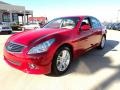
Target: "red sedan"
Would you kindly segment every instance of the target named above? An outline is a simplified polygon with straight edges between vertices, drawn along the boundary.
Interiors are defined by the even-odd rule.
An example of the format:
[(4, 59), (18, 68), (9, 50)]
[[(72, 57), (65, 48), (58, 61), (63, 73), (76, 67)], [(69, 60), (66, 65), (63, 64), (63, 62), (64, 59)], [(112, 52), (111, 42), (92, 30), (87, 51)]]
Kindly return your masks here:
[(73, 16), (71, 17), (65, 17), (57, 18), (51, 21), (42, 28), (39, 30), (35, 30), (27, 31), (15, 34), (10, 37), (7, 41), (4, 48), (4, 58), (7, 63), (11, 66), (22, 71), (33, 74), (45, 74), (52, 73), (56, 75), (60, 75), (66, 72), (68, 69), (70, 65), (72, 60), (75, 60), (76, 57), (80, 55), (93, 48), (99, 47), (97, 48), (103, 49), (105, 45), (106, 37), (106, 31), (103, 27), (99, 21), (99, 20), (94, 17), (90, 16)]

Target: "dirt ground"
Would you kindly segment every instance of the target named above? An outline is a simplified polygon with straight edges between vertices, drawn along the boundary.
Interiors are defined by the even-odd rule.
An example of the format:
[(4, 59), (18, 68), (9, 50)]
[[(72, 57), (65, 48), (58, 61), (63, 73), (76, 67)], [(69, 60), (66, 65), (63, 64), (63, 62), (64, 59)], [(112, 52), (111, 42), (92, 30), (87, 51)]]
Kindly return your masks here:
[(120, 31), (108, 30), (107, 39), (106, 45), (104, 50), (99, 50), (95, 49), (90, 51), (84, 55), (79, 57), (79, 59), (73, 62), (68, 72), (64, 75), (59, 77), (55, 77), (44, 75), (34, 75), (25, 73), (11, 67), (3, 61), (3, 47), (5, 42), (10, 35), (0, 35), (0, 90), (120, 90)]

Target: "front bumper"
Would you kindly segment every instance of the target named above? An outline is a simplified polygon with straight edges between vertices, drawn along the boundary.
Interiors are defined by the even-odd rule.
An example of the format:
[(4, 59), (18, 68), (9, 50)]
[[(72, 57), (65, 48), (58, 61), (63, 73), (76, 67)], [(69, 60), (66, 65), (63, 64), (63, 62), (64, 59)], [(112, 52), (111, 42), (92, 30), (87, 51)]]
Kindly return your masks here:
[(12, 29), (0, 29), (0, 32), (3, 32), (12, 31)]
[(48, 59), (46, 55), (48, 54), (44, 54), (37, 56), (27, 56), (26, 54), (26, 56), (21, 53), (16, 54), (18, 53), (11, 53), (5, 50), (4, 53), (4, 60), (11, 66), (26, 73), (33, 74), (46, 74), (50, 73), (51, 69), (51, 63), (49, 59), (48, 61), (49, 57)]

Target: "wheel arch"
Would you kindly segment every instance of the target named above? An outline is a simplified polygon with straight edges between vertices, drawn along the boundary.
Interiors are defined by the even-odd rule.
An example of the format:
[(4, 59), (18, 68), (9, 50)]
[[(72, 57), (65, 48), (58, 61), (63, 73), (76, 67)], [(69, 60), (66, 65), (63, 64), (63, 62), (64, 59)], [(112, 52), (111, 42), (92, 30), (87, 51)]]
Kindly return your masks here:
[[(58, 76), (63, 74), (64, 73), (69, 69), (67, 68), (65, 71), (61, 72), (63, 71), (59, 72), (58, 71), (55, 67), (57, 67), (55, 65), (56, 61), (55, 60), (57, 52), (60, 52), (58, 51), (65, 47), (69, 48), (71, 53), (71, 62), (73, 59), (73, 46), (67, 43), (63, 43), (65, 44), (60, 45), (56, 50), (52, 60), (51, 69), (51, 74), (54, 74)], [(68, 67), (71, 65), (69, 63), (69, 66)]]
[(104, 34), (103, 35), (106, 39), (106, 34)]
[(73, 46), (72, 45), (68, 43), (65, 43), (61, 45), (56, 49), (55, 53), (56, 52), (58, 52), (56, 51), (63, 47), (68, 47), (70, 49), (72, 56), (73, 59), (74, 49), (73, 51)]

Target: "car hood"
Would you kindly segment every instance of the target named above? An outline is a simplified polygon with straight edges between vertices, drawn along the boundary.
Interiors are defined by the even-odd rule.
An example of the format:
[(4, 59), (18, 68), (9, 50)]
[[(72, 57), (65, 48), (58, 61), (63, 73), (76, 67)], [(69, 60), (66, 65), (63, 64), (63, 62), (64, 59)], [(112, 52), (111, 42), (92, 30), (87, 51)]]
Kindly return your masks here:
[(40, 29), (38, 30), (34, 30), (22, 32), (14, 35), (10, 37), (11, 38), (7, 41), (13, 41), (11, 42), (19, 43), (24, 45), (28, 45), (39, 39), (44, 38), (45, 38), (45, 37), (58, 32), (62, 30), (56, 29)]

